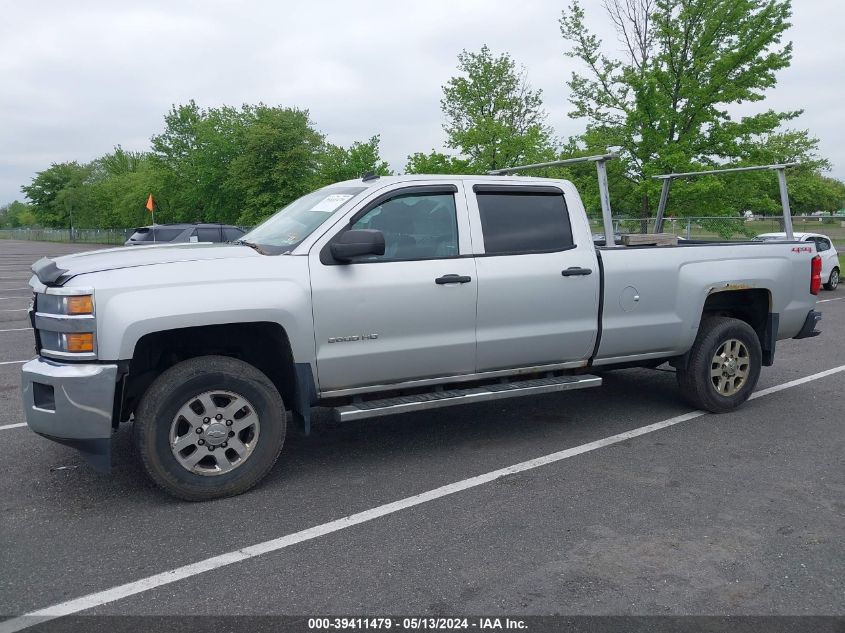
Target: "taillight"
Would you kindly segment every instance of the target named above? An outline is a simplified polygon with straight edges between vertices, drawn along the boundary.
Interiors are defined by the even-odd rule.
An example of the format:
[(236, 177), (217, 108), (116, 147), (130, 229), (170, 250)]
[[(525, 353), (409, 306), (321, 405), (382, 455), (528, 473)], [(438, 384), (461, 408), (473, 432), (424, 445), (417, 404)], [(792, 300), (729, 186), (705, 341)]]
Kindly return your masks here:
[(818, 254), (812, 258), (811, 265), (811, 277), (810, 292), (814, 295), (818, 295), (820, 291), (822, 283), (821, 275), (822, 267), (822, 261), (820, 256)]

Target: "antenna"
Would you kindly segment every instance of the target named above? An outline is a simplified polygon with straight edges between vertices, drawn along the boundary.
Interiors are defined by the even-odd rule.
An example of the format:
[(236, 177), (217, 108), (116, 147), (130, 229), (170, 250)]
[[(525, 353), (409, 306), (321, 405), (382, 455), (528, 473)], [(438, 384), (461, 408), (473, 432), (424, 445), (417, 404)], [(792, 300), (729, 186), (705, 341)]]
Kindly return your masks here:
[(376, 174), (372, 171), (367, 171), (369, 172), (366, 172), (362, 179), (363, 182), (368, 182), (370, 181), (377, 180), (380, 176)]

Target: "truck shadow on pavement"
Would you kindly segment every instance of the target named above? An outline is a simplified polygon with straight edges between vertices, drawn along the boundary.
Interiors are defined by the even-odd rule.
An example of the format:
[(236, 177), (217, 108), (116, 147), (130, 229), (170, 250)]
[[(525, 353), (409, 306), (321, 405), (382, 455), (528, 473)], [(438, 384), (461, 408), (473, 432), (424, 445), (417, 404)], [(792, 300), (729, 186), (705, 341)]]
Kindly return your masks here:
[[(286, 493), (285, 489), (332, 485), (337, 488), (338, 482), (393, 476), (397, 495), (403, 492), (395, 479), (417, 473), (435, 486), (614, 434), (689, 411), (689, 407), (678, 394), (672, 372), (634, 369), (604, 373), (605, 388), (475, 404), (438, 410), (344, 423), (334, 422), (328, 409), (315, 409), (311, 436), (303, 437), (289, 427), (284, 448), (271, 474), (254, 490), (229, 502), (260, 495)], [(132, 443), (131, 424), (124, 424), (114, 437), (112, 475), (95, 474), (72, 450), (47, 443), (42, 448), (61, 469), (50, 472), (53, 491), (94, 504), (130, 495), (135, 503), (144, 500), (154, 504), (184, 504), (159, 491), (148, 481), (137, 459)]]

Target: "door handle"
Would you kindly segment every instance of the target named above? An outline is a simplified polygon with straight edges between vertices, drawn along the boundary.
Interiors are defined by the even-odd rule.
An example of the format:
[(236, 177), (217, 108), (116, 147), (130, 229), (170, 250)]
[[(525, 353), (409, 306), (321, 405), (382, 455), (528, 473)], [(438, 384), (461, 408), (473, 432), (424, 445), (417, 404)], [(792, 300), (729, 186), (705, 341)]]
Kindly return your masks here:
[(471, 282), (471, 277), (454, 274), (449, 274), (435, 279), (435, 283), (439, 285), (449, 284), (453, 284), (457, 283), (462, 284)]
[(582, 276), (589, 275), (593, 272), (590, 268), (571, 267), (562, 271), (562, 276), (566, 277), (573, 276)]

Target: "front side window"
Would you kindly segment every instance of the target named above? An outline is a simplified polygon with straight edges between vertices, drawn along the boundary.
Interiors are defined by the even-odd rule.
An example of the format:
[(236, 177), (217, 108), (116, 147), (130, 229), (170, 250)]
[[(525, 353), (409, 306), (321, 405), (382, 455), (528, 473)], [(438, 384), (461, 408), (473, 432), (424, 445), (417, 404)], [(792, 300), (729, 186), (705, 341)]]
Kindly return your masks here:
[(569, 218), (564, 198), (561, 192), (543, 192), (520, 191), (516, 189), (506, 191), (476, 189), (486, 255), (508, 255), (560, 251), (574, 246)]
[(385, 239), (385, 255), (363, 257), (359, 261), (385, 261), (431, 259), (454, 257), (459, 254), (456, 208), (453, 193), (402, 194), (390, 199), (369, 210), (350, 227), (354, 229), (373, 229), (381, 231)]

